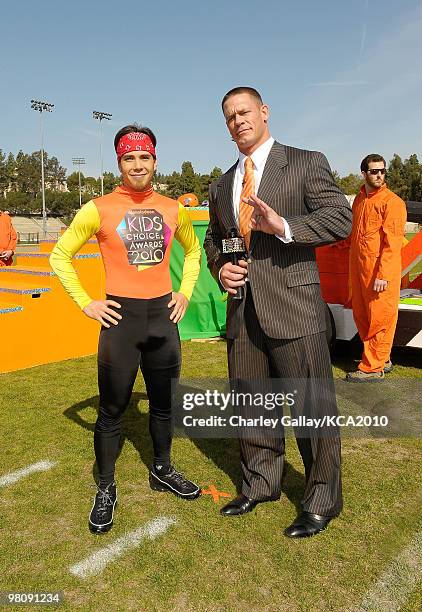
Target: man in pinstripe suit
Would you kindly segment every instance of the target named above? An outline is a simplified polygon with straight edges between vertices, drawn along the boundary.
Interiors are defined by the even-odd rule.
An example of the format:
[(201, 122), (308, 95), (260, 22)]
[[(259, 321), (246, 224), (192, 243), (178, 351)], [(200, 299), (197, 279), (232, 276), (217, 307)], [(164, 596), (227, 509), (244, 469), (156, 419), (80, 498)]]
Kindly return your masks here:
[[(325, 307), (321, 297), (314, 247), (346, 238), (351, 230), (351, 212), (348, 202), (334, 182), (327, 160), (321, 153), (293, 148), (274, 141), (268, 129), (269, 109), (255, 89), (242, 87), (229, 91), (223, 98), (222, 107), (228, 129), (239, 150), (239, 161), (211, 185), (209, 194), (210, 222), (204, 242), (209, 268), (214, 277), (229, 293), (227, 312), (228, 363), (230, 379), (242, 380), (242, 390), (247, 389), (248, 381), (273, 378), (323, 379), (332, 390), (332, 373), (325, 333)], [(342, 510), (339, 437), (316, 436), (314, 432), (306, 437), (296, 437), (305, 468), (306, 485), (302, 500), (302, 512), (284, 532), (288, 537), (306, 537), (320, 532)], [(240, 434), (241, 463), (243, 476), (242, 493), (220, 510), (223, 515), (239, 515), (251, 511), (258, 503), (280, 498), (284, 456), (284, 439), (282, 433), (276, 438), (258, 431), (252, 435)], [(239, 221), (239, 211), (245, 204), (253, 207), (248, 244), (247, 260), (234, 265), (222, 251), (222, 240)], [(253, 163), (254, 193), (241, 203), (240, 198), (245, 180), (245, 164), (251, 169), (250, 158)], [(315, 414), (327, 409), (303, 395), (302, 406), (296, 404), (295, 413)], [(234, 300), (233, 296), (240, 285), (246, 288), (245, 300)], [(330, 414), (336, 411), (335, 398), (332, 392)]]

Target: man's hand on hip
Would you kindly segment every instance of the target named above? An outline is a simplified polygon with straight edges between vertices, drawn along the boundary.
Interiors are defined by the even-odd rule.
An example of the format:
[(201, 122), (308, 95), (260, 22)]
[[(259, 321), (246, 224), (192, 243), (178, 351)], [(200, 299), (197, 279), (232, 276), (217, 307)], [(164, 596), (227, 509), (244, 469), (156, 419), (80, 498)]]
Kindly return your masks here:
[(236, 266), (230, 262), (225, 263), (220, 270), (220, 281), (224, 288), (229, 294), (234, 295), (237, 293), (237, 288), (241, 286), (245, 285), (245, 279), (247, 275), (247, 269), (248, 265), (246, 261), (240, 260)]
[(382, 292), (386, 290), (387, 289), (388, 281), (379, 279), (375, 279), (373, 290), (376, 292)]
[(181, 293), (177, 292), (172, 292), (172, 298), (168, 305), (168, 308), (173, 308), (172, 313), (171, 311), (170, 319), (176, 324), (181, 321), (185, 314), (188, 306), (189, 302), (185, 295)]
[(117, 326), (118, 321), (122, 319), (122, 316), (110, 307), (121, 308), (120, 304), (112, 300), (98, 300), (100, 301), (92, 300), (87, 306), (83, 308), (83, 311), (87, 316), (100, 322), (104, 327), (109, 328), (110, 326), (107, 321)]
[(272, 209), (264, 202), (255, 195), (251, 195), (249, 199), (244, 200), (246, 203), (254, 207), (254, 212), (251, 219), (251, 229), (257, 231), (261, 231), (265, 233), (277, 235), (283, 237), (285, 234), (285, 227), (283, 219)]

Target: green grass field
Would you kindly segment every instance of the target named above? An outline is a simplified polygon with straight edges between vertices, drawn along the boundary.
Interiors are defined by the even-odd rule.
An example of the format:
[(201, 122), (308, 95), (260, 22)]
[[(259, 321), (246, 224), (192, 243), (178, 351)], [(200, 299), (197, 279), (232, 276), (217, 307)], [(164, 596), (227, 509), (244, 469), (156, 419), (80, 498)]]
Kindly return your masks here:
[[(2, 434), (1, 476), (41, 460), (57, 461), (56, 467), (0, 489), (1, 572), (0, 591), (64, 591), (62, 610), (213, 611), (344, 611), (358, 605), (371, 586), (414, 537), (420, 527), (422, 455), (420, 440), (407, 438), (344, 438), (343, 447), (344, 512), (319, 536), (298, 542), (286, 539), (282, 532), (295, 516), (304, 483), (302, 464), (293, 439), (287, 439), (288, 467), (280, 501), (258, 505), (253, 514), (229, 519), (217, 513), (224, 500), (216, 504), (208, 494), (191, 503), (149, 489), (147, 475), (152, 453), (147, 424), (147, 403), (142, 379), (138, 378), (133, 398), (125, 416), (123, 442), (116, 473), (119, 497), (114, 527), (106, 536), (92, 536), (86, 526), (93, 495), (93, 430), (98, 402), (95, 357), (86, 358), (0, 375), (0, 426)], [(174, 439), (173, 454), (176, 466), (204, 487), (214, 484), (219, 490), (235, 495), (240, 475), (236, 442), (232, 440), (198, 440)], [(157, 516), (174, 516), (177, 523), (161, 536), (125, 553), (98, 575), (84, 580), (71, 575), (68, 567)], [(209, 343), (183, 342), (183, 377), (197, 377), (204, 373), (215, 378), (226, 376), (225, 342)], [(391, 380), (422, 377), (414, 355), (398, 354)], [(421, 592), (414, 583), (401, 610), (408, 612), (422, 609)], [(335, 377), (352, 367), (351, 356), (342, 348), (335, 358)], [(414, 572), (420, 570), (420, 559), (415, 559)]]

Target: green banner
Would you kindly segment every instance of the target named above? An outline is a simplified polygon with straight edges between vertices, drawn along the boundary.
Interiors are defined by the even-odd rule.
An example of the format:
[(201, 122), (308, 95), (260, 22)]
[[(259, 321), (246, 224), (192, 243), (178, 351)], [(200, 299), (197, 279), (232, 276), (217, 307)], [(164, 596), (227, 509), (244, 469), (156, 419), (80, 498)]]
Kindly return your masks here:
[[(220, 289), (208, 270), (206, 256), (202, 246), (209, 221), (193, 221), (194, 230), (200, 242), (202, 255), (200, 273), (186, 314), (179, 326), (180, 338), (184, 340), (195, 338), (206, 338), (224, 335), (225, 331), (226, 309), (226, 303), (223, 299), (225, 295), (221, 293)], [(170, 265), (171, 276), (174, 290), (178, 290), (181, 280), (184, 257), (184, 251), (178, 242), (174, 240), (171, 254)]]

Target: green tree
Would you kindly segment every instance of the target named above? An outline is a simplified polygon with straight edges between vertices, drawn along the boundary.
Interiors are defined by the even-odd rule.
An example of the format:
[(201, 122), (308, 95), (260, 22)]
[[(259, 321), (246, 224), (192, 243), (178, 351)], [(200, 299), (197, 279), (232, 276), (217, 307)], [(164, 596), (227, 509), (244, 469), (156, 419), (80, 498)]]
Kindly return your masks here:
[(186, 193), (194, 193), (200, 202), (208, 198), (208, 191), (210, 183), (217, 178), (222, 175), (221, 169), (217, 167), (213, 168), (210, 174), (203, 174), (195, 173), (192, 163), (187, 161), (182, 164), (182, 173), (174, 171), (171, 175), (157, 174), (154, 181), (155, 184), (166, 185), (166, 189), (161, 189), (160, 192), (169, 197), (177, 199), (180, 196)]
[(185, 193), (195, 192), (195, 189), (197, 185), (197, 177), (194, 171), (192, 163), (189, 161), (185, 161), (182, 165), (182, 171), (180, 177), (180, 189), (182, 190), (182, 194)]
[(168, 186), (167, 194), (171, 197), (176, 199), (181, 195), (188, 193), (197, 193), (199, 186), (199, 177), (195, 174), (192, 163), (189, 161), (184, 161), (181, 168), (181, 173), (173, 172), (171, 176), (169, 177), (167, 182)]
[(154, 183), (161, 183), (163, 184), (167, 182), (168, 176), (163, 174), (159, 172), (156, 172), (154, 175)]
[(101, 185), (100, 180), (93, 177), (87, 176), (89, 177), (85, 177), (85, 181), (83, 199), (84, 202), (88, 201), (93, 198), (97, 197), (101, 195)]
[(212, 182), (217, 179), (222, 175), (222, 171), (219, 167), (214, 167), (210, 174), (197, 175), (199, 179), (198, 181), (196, 194), (200, 203), (201, 203), (205, 200), (208, 200), (209, 187)]
[[(27, 154), (20, 150), (15, 158), (9, 156), (8, 161), (10, 179), (10, 185), (13, 190), (23, 192), (29, 195), (32, 201), (41, 190), (41, 151), (36, 151), (31, 154)], [(47, 152), (44, 152), (44, 169), (45, 185), (47, 189), (52, 187), (56, 189), (65, 182), (66, 174), (65, 168), (61, 166), (56, 157), (49, 157)]]
[(182, 188), (181, 174), (175, 171), (170, 175), (169, 175), (166, 182), (168, 187), (166, 193), (168, 197), (176, 199), (185, 192)]
[(217, 179), (222, 176), (222, 172), (221, 168), (217, 167), (214, 167), (210, 175), (211, 181), (213, 181)]
[(31, 199), (30, 195), (26, 193), (13, 191), (8, 191), (6, 197), (2, 202), (2, 206), (4, 210), (8, 210), (12, 214), (16, 214), (27, 215), (35, 212), (35, 203), (33, 199)]
[[(79, 174), (77, 171), (72, 173), (68, 176), (66, 181), (68, 190), (71, 192), (74, 192), (79, 193)], [(83, 173), (81, 171), (81, 184), (82, 190), (83, 190), (85, 183), (85, 177)]]
[(338, 185), (345, 195), (349, 195), (358, 194), (359, 191), (363, 183), (363, 179), (361, 175), (351, 173), (344, 177), (340, 178), (337, 182)]
[(9, 179), (7, 174), (6, 157), (1, 149), (0, 150), (0, 192), (4, 192), (7, 188), (9, 183)]
[[(66, 216), (79, 209), (79, 195), (75, 192), (67, 192), (50, 190), (46, 190), (45, 195), (47, 213), (57, 216)], [(36, 210), (42, 210), (42, 198), (41, 194), (37, 194), (35, 201), (35, 206)]]
[(211, 178), (209, 174), (204, 174), (202, 175), (197, 175), (196, 185), (194, 192), (197, 197), (200, 204), (208, 197), (208, 189), (211, 182)]
[(404, 175), (405, 182), (408, 188), (407, 199), (414, 201), (422, 201), (422, 167), (419, 162), (416, 154), (412, 154), (408, 159), (406, 159), (403, 165)]
[(15, 159), (12, 153), (9, 153), (5, 162), (5, 172), (8, 179), (8, 183), (7, 188), (9, 189), (14, 187), (15, 171)]
[(121, 180), (119, 176), (115, 176), (112, 172), (104, 172), (103, 177), (104, 194), (111, 193), (117, 186), (121, 184)]
[(41, 189), (41, 171), (40, 164), (34, 156), (27, 154), (20, 150), (17, 154), (14, 163), (14, 169), (12, 177), (12, 187), (15, 191), (22, 192), (28, 195), (32, 201), (35, 199), (36, 195)]
[[(49, 188), (49, 189), (53, 190), (57, 189), (65, 183), (66, 179), (66, 169), (61, 165), (56, 157), (49, 157), (45, 151), (44, 153), (44, 167), (45, 181)], [(41, 167), (41, 152), (39, 151), (32, 154), (38, 162), (38, 166)]]
[(409, 191), (408, 186), (406, 182), (404, 166), (401, 158), (398, 154), (394, 154), (393, 159), (389, 163), (387, 173), (387, 178), (386, 178), (388, 186), (391, 190), (405, 200), (408, 199), (408, 195)]

